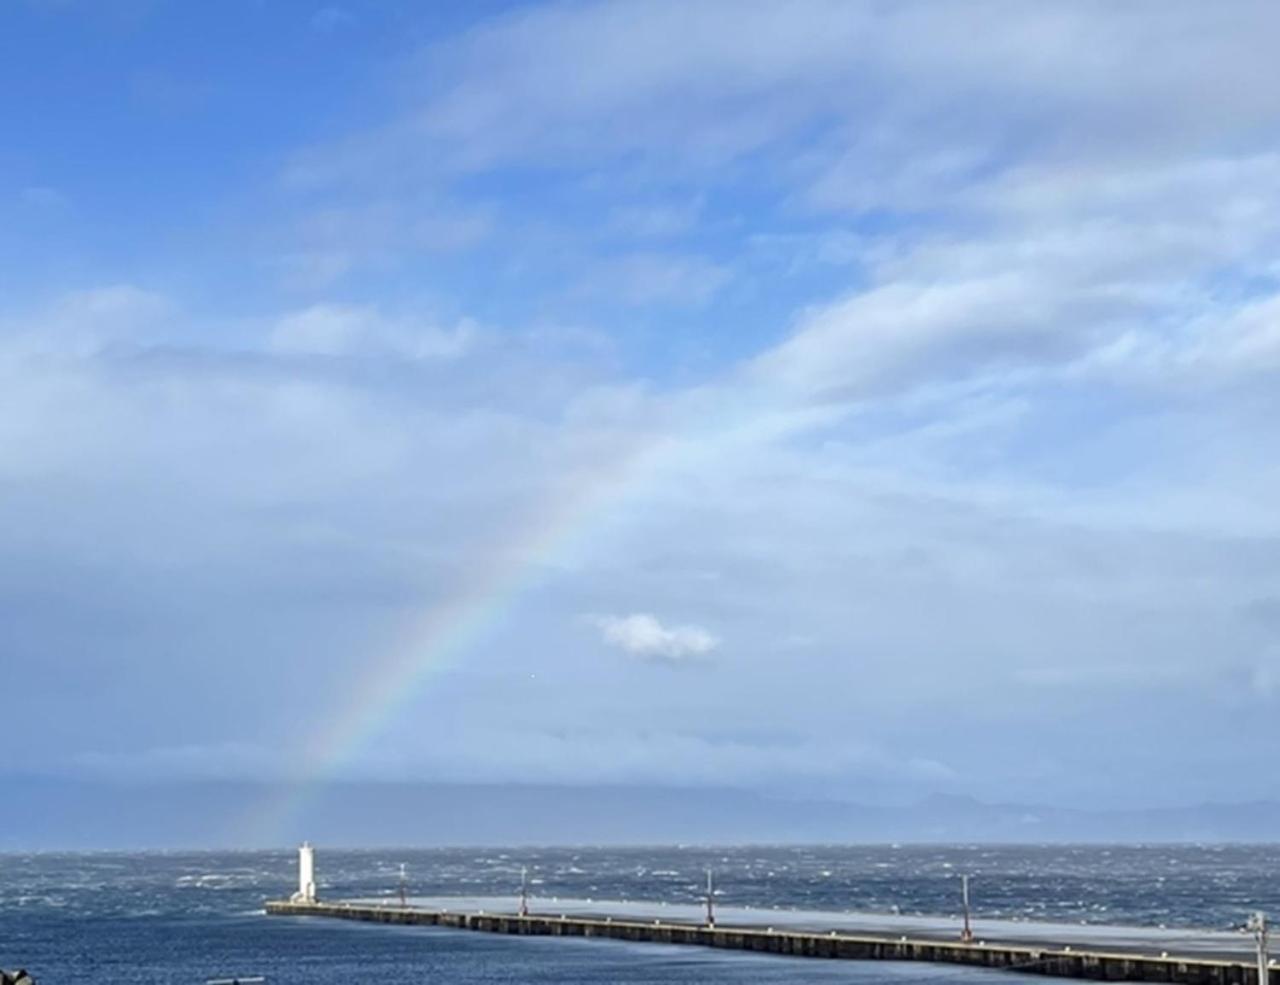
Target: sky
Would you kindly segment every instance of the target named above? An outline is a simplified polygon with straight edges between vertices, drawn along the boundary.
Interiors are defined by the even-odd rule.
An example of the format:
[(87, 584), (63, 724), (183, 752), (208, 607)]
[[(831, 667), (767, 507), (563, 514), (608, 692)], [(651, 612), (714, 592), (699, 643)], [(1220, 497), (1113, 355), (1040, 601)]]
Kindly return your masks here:
[(7, 720), (0, 774), (120, 781), (258, 780), (276, 790), (262, 817), (281, 818), (335, 780), (726, 786), (778, 795), (894, 804), (937, 794), (1107, 809), (1280, 798), (1280, 454), (1280, 6), (1264, 2), (722, 0), (508, 4), (7, 0), (0, 9), (0, 678)]

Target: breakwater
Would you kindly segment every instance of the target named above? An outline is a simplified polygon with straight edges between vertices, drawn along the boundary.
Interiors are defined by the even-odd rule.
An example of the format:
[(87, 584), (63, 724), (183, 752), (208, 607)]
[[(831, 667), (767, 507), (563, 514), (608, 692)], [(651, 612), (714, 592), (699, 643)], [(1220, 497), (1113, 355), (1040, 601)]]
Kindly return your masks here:
[(646, 920), (602, 914), (522, 915), (515, 913), (459, 912), (433, 907), (385, 905), (365, 902), (269, 902), (265, 906), (269, 915), (323, 917), (388, 924), (417, 925), (502, 934), (595, 938), (723, 948), (791, 956), (848, 960), (921, 961), (1010, 970), (1066, 978), (1112, 981), (1187, 983), (1191, 985), (1260, 985), (1258, 967), (1248, 961), (1198, 954), (1148, 954), (1127, 950), (1045, 942), (950, 941), (881, 933), (751, 925), (711, 925), (661, 919)]

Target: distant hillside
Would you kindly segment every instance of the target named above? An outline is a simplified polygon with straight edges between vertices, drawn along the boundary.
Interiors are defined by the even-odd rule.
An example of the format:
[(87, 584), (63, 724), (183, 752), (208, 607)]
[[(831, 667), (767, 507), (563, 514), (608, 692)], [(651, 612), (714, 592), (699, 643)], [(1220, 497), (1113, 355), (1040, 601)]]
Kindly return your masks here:
[(626, 787), (581, 787), (348, 783), (325, 787), (281, 831), (254, 830), (275, 788), (253, 783), (104, 784), (54, 779), (10, 779), (4, 782), (6, 809), (0, 827), (0, 850), (121, 848), (252, 847), (291, 843), (305, 837), (331, 845), (592, 844), (798, 842), (987, 842), (1280, 841), (1280, 803), (1208, 804), (1174, 809), (1091, 811), (1018, 804), (987, 804), (969, 798), (936, 796), (907, 807), (876, 807), (830, 801), (777, 799), (739, 790)]

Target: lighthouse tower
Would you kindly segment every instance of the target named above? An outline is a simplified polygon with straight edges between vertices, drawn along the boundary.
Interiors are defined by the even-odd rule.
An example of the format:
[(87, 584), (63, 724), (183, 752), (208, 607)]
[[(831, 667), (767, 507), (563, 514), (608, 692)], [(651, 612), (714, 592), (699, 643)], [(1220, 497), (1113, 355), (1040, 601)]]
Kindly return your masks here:
[(314, 873), (314, 849), (308, 842), (304, 842), (299, 849), (299, 890), (291, 896), (291, 902), (300, 903), (316, 903), (316, 887)]

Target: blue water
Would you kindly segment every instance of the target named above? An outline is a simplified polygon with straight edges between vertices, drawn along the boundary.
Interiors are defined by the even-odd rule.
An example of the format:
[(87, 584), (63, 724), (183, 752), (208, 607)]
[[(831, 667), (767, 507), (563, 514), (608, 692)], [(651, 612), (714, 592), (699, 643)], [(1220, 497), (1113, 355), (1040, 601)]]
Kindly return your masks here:
[[(42, 983), (184, 983), (222, 976), (264, 974), (272, 985), (346, 983), (685, 983), (908, 982), (1015, 983), (1024, 976), (924, 965), (830, 962), (606, 941), (518, 938), (425, 928), (402, 928), (262, 916), (262, 901), (288, 894), (296, 877), (294, 852), (243, 853), (65, 854), (0, 855), (0, 967), (28, 967)], [(515, 895), (521, 865), (528, 865), (537, 896), (697, 902), (706, 866), (716, 868), (722, 903), (769, 907), (890, 911), (942, 915), (954, 913), (959, 872), (973, 873), (975, 910), (982, 916), (1192, 927), (1232, 927), (1258, 907), (1280, 915), (1280, 846), (1036, 847), (828, 847), (317, 851), (321, 893), (329, 897), (395, 895), (400, 862), (407, 863), (413, 893), (427, 895)]]

